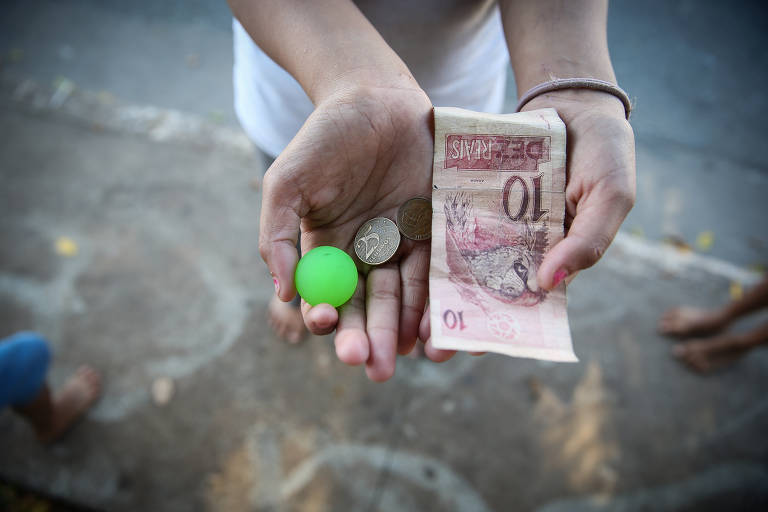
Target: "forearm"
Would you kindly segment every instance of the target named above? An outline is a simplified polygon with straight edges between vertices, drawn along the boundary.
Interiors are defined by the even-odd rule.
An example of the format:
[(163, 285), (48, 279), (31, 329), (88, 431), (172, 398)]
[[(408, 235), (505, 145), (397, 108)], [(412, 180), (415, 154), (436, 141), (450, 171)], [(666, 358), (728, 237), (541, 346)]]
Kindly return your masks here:
[(257, 45), (296, 79), (316, 105), (337, 91), (356, 86), (417, 88), (418, 86), (406, 66), (354, 4), (349, 0), (329, 0), (321, 2), (294, 0), (229, 0), (232, 11)]
[[(519, 1), (507, 0), (500, 2), (503, 23), (519, 96), (535, 85), (557, 78), (594, 78), (616, 82), (608, 51), (606, 30), (607, 14), (607, 0), (551, 0)], [(611, 98), (604, 93), (580, 91), (569, 91), (564, 94), (589, 94), (593, 97)], [(618, 106), (620, 100), (614, 100)]]

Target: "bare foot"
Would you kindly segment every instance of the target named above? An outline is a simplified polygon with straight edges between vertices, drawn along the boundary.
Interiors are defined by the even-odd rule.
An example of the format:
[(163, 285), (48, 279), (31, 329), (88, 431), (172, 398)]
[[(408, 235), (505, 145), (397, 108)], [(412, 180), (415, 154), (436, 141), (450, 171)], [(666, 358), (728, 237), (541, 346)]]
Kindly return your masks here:
[(728, 322), (721, 313), (704, 310), (688, 307), (680, 307), (670, 309), (663, 314), (659, 322), (658, 327), (659, 332), (668, 336), (683, 337), (711, 334), (718, 332), (727, 326)]
[(268, 307), (267, 315), (269, 324), (273, 331), (282, 339), (292, 344), (299, 343), (303, 338), (306, 332), (306, 329), (300, 309), (293, 304), (288, 302), (283, 302), (273, 295)]
[(672, 352), (675, 357), (695, 371), (705, 373), (732, 362), (749, 350), (742, 337), (734, 334), (726, 334), (712, 338), (698, 339), (679, 344), (673, 348)]
[(84, 364), (72, 375), (55, 395), (52, 401), (52, 418), (50, 428), (36, 431), (41, 442), (52, 442), (61, 437), (92, 406), (99, 397), (101, 392), (101, 374), (96, 370)]

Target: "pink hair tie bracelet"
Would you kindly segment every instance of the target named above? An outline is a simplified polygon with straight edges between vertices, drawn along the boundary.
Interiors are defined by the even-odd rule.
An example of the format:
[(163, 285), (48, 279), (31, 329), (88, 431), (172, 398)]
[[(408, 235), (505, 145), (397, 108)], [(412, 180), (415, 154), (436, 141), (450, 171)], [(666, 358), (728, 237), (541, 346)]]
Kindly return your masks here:
[(567, 78), (565, 79), (556, 79), (539, 84), (525, 92), (520, 99), (517, 106), (516, 111), (517, 112), (530, 101), (539, 95), (554, 91), (565, 89), (585, 89), (601, 91), (611, 94), (618, 98), (624, 105), (626, 119), (628, 120), (632, 111), (632, 107), (630, 99), (626, 92), (618, 86), (610, 82), (602, 80), (589, 78)]

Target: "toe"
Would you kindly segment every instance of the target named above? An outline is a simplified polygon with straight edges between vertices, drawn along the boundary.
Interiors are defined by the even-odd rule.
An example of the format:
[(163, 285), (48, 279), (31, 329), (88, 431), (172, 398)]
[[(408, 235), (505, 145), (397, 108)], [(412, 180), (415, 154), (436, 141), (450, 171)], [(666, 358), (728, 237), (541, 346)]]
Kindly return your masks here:
[(80, 379), (85, 385), (89, 387), (91, 391), (97, 392), (100, 388), (101, 384), (101, 373), (95, 369), (87, 365), (83, 365), (77, 369), (76, 373), (76, 377)]
[(667, 316), (661, 318), (658, 324), (658, 329), (661, 333), (666, 334), (673, 334), (680, 329), (677, 324), (676, 318), (671, 316)]
[(708, 361), (705, 357), (700, 354), (692, 354), (686, 358), (686, 362), (695, 370), (699, 372), (706, 372), (710, 369), (710, 365)]

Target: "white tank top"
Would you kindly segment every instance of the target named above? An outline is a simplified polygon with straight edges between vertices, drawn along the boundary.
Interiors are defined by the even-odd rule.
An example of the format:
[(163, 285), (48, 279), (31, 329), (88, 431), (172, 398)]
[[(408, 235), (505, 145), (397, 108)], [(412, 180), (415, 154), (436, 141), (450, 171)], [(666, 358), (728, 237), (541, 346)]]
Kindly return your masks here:
[[(360, 0), (355, 3), (388, 43), (404, 61), (435, 106), (455, 106), (483, 112), (500, 113), (503, 106), (508, 58), (498, 7), (494, 0), (386, 0)], [(282, 68), (273, 61), (254, 43), (238, 21), (234, 19), (234, 85), (235, 111), (245, 131), (257, 146), (272, 157), (277, 156), (291, 140), (314, 108), (301, 86)]]

